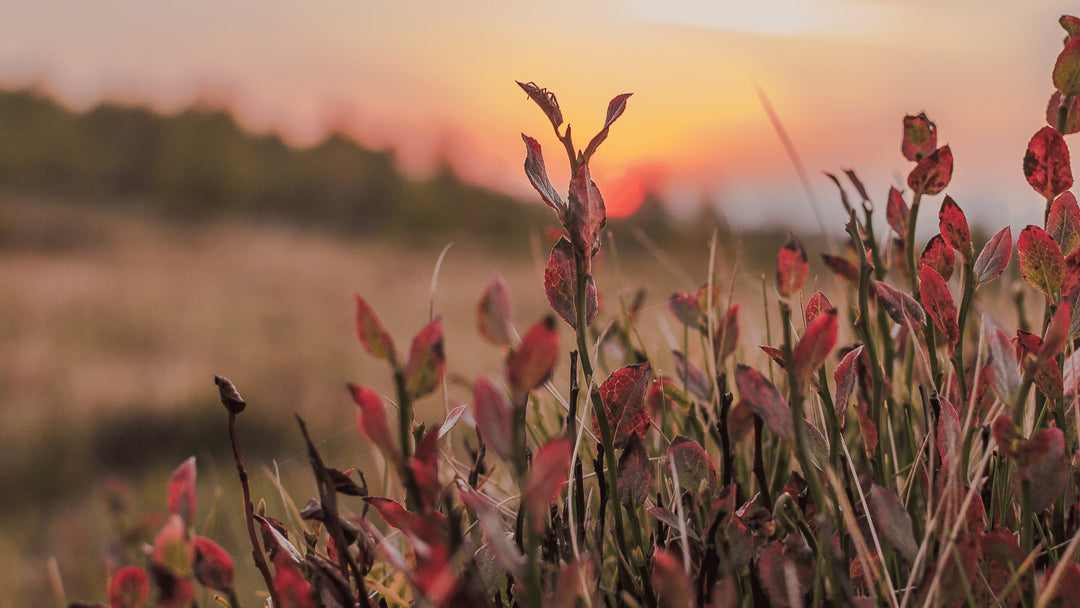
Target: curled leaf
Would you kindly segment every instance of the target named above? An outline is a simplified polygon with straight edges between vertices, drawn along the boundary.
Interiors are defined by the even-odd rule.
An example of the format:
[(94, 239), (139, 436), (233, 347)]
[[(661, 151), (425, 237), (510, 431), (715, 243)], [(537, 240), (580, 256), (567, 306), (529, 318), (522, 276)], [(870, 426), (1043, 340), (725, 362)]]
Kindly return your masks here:
[(538, 141), (522, 133), (522, 138), (526, 146), (527, 153), (524, 168), (526, 175), (534, 188), (540, 195), (543, 201), (555, 211), (561, 223), (565, 223), (566, 205), (551, 183), (547, 173), (540, 145)]
[(1030, 140), (1023, 161), (1023, 170), (1029, 184), (1047, 200), (1051, 200), (1070, 188), (1073, 183), (1069, 151), (1062, 135), (1050, 127), (1043, 127)]
[(554, 127), (560, 126), (563, 122), (563, 117), (556, 96), (551, 92), (544, 88), (540, 87), (533, 82), (523, 83), (517, 80), (516, 82), (527, 94), (532, 101), (538, 105), (551, 122)]
[(590, 141), (584, 153), (584, 157), (586, 162), (591, 158), (601, 143), (607, 138), (610, 126), (622, 115), (625, 110), (627, 101), (632, 94), (619, 94), (609, 102), (606, 115), (605, 122), (602, 128)]

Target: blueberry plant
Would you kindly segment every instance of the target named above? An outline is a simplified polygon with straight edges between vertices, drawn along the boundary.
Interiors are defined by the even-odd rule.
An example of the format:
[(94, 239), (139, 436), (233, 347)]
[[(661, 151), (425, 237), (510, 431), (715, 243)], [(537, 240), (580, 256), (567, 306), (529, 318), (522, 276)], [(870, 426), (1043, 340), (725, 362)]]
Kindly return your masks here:
[[(398, 489), (383, 497), (372, 494), (362, 472), (328, 467), (299, 418), (318, 492), (299, 513), (303, 524), (292, 530), (252, 502), (235, 427), (245, 403), (231, 382), (218, 376), (242, 489), (253, 558), (274, 608), (398, 605), (561, 607), (894, 606), (1068, 606), (1080, 604), (1080, 500), (1077, 445), (1080, 315), (1080, 217), (1064, 135), (1080, 131), (1080, 19), (1060, 18), (1068, 37), (1054, 67), (1046, 125), (1030, 139), (1021, 170), (1045, 204), (1043, 224), (1026, 226), (1015, 239), (1021, 285), (1013, 308), (978, 296), (1008, 269), (1015, 245), (1008, 226), (983, 243), (975, 240), (959, 203), (947, 194), (954, 163), (949, 145), (939, 146), (937, 126), (923, 114), (904, 117), (901, 152), (911, 164), (905, 191), (892, 187), (885, 197), (885, 225), (875, 226), (872, 197), (853, 171), (843, 176), (858, 195), (853, 204), (841, 178), (831, 174), (848, 215), (843, 250), (822, 255), (824, 265), (838, 276), (833, 293), (805, 293), (808, 253), (794, 236), (780, 247), (774, 269), (779, 335), (760, 348), (740, 343), (739, 308), (710, 275), (696, 292), (673, 294), (666, 307), (682, 328), (682, 348), (669, 354), (652, 353), (636, 331), (641, 301), (602, 311), (592, 268), (602, 243), (606, 219), (602, 194), (590, 174), (590, 162), (627, 106), (629, 94), (611, 99), (600, 131), (580, 150), (554, 94), (532, 83), (517, 83), (545, 114), (569, 162), (570, 182), (565, 198), (548, 179), (540, 142), (525, 134), (525, 175), (563, 227), (543, 277), (552, 312), (517, 337), (508, 288), (494, 275), (479, 300), (476, 323), (482, 336), (505, 355), (502, 367), (471, 382), (468, 403), (451, 409), (438, 425), (417, 421), (413, 405), (440, 389), (446, 364), (439, 317), (420, 329), (404, 353), (363, 298), (355, 297), (359, 342), (395, 379), (392, 397), (349, 384), (361, 432), (384, 459)], [(195, 467), (193, 458), (178, 467), (167, 487), (170, 512), (150, 550), (116, 571), (108, 595), (112, 607), (191, 606), (199, 583), (223, 606), (239, 606), (230, 557), (213, 541), (193, 534)], [(937, 205), (939, 233), (923, 244), (915, 236), (921, 206)]]

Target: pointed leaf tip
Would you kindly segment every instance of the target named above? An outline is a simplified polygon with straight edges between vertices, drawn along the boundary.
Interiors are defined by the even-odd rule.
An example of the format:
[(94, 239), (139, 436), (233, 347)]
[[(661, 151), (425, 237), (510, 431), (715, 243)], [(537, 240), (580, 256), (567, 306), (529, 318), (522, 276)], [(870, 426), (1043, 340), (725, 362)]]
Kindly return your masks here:
[(974, 264), (973, 270), (977, 285), (982, 285), (999, 277), (1008, 266), (1012, 252), (1012, 241), (1011, 228), (1006, 226), (987, 242)]

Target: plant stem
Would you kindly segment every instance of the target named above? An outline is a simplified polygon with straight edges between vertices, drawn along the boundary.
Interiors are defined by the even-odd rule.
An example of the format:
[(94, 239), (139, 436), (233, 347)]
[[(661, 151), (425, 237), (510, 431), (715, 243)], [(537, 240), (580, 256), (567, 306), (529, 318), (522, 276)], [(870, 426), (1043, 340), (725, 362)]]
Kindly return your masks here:
[(248, 476), (243, 461), (236, 430), (236, 414), (230, 411), (228, 421), (228, 430), (232, 446), (235, 461), (242, 488), (244, 504), (246, 525), (252, 549), (252, 556), (256, 566), (263, 578), (274, 606), (281, 606), (265, 556), (258, 539), (254, 525), (254, 510), (251, 498)]

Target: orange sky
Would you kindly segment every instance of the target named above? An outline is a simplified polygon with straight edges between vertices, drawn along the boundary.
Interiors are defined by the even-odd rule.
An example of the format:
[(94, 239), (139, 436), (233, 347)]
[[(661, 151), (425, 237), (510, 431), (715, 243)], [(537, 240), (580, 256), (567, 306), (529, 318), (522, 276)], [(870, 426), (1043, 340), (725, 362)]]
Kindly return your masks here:
[(295, 143), (313, 143), (329, 128), (342, 128), (368, 145), (395, 147), (405, 167), (422, 171), (444, 157), (467, 179), (531, 197), (522, 169), (521, 130), (542, 141), (555, 184), (566, 182), (550, 127), (513, 82), (531, 80), (555, 92), (582, 145), (600, 124), (609, 98), (624, 91), (636, 93), (594, 162), (594, 175), (611, 202), (646, 185), (658, 188), (681, 209), (704, 198), (717, 202), (734, 223), (748, 226), (778, 221), (794, 228), (813, 228), (813, 216), (797, 178), (754, 93), (755, 82), (767, 92), (803, 158), (830, 227), (839, 230), (840, 208), (820, 171), (854, 167), (879, 198), (910, 168), (898, 151), (902, 115), (925, 110), (939, 125), (939, 142), (952, 144), (957, 161), (951, 193), (977, 223), (1023, 225), (1041, 220), (1040, 198), (1025, 185), (1019, 165), (1028, 139), (1042, 125), (1052, 66), (1063, 37), (1056, 18), (1072, 8), (1067, 2), (984, 0), (886, 0), (628, 1), (516, 3), (469, 0), (450, 2), (378, 2), (352, 0), (300, 3), (281, 0), (193, 0), (169, 4), (131, 0), (24, 2), (0, 0), (0, 84), (40, 84), (78, 108), (108, 97), (175, 109), (201, 97), (227, 101), (248, 128), (283, 132)]

